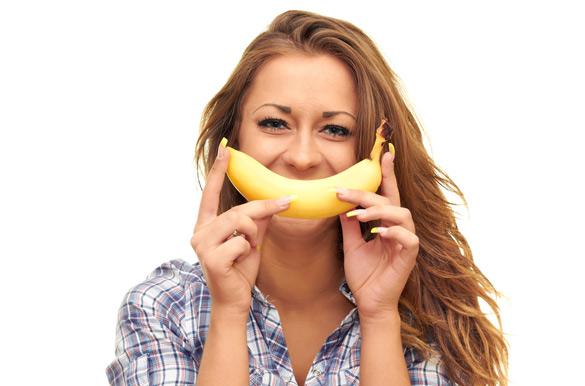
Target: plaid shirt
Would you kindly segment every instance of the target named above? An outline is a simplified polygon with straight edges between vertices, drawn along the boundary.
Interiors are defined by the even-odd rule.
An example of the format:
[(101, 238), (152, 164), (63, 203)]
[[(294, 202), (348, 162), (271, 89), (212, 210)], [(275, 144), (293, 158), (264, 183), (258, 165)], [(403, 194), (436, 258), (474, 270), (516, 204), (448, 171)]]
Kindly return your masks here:
[[(107, 375), (111, 385), (195, 385), (209, 323), (211, 299), (199, 264), (192, 265), (182, 261), (172, 261), (157, 268), (146, 280), (129, 291), (120, 309), (117, 330), (116, 360), (107, 367)], [(252, 292), (252, 302), (247, 324), (250, 385), (284, 386), (296, 384), (283, 333), (281, 322), (277, 310), (255, 287)], [(360, 344), (360, 328), (357, 308), (354, 308), (335, 331), (328, 337), (313, 362), (304, 385), (359, 385)], [(443, 368), (438, 360), (425, 361), (412, 350), (405, 348), (405, 357), (412, 385), (450, 385)], [(345, 281), (340, 288), (341, 293), (355, 304), (354, 299)]]

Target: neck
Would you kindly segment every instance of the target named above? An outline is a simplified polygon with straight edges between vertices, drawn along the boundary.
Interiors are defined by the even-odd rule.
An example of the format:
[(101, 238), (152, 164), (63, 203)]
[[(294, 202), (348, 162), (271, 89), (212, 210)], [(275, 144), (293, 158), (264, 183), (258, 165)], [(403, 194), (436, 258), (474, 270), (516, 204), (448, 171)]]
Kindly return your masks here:
[(303, 308), (315, 303), (315, 299), (325, 299), (339, 294), (338, 290), (344, 276), (343, 267), (343, 261), (339, 254), (338, 239), (339, 225), (337, 219), (332, 219), (323, 226), (315, 227), (310, 227), (311, 231), (298, 234), (279, 232), (279, 227), (269, 226), (264, 237), (262, 248), (262, 260), (256, 284), (265, 296), (275, 305), (297, 308)]

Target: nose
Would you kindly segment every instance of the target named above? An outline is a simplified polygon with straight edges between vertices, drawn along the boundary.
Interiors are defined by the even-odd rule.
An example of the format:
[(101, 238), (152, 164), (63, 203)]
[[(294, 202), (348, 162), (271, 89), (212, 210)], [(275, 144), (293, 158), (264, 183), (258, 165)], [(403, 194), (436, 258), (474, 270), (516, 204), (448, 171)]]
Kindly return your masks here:
[(315, 139), (310, 131), (303, 132), (297, 132), (297, 133), (289, 144), (288, 148), (284, 154), (283, 159), (287, 165), (298, 172), (305, 173), (319, 165), (322, 161), (322, 155), (318, 148)]

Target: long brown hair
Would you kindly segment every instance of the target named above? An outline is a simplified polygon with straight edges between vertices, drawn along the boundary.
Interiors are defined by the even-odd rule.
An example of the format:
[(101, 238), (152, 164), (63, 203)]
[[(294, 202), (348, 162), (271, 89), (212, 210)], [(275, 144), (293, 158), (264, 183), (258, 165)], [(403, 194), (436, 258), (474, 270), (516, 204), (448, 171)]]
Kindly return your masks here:
[[(451, 380), (462, 385), (507, 385), (508, 346), (502, 331), (499, 308), (495, 299), (499, 295), (493, 286), (474, 263), (470, 247), (458, 228), (452, 204), (446, 199), (444, 191), (453, 192), (465, 202), (463, 194), (455, 184), (431, 159), (423, 144), (423, 134), (398, 78), (390, 68), (372, 40), (359, 29), (347, 22), (302, 11), (289, 11), (278, 16), (264, 33), (260, 34), (248, 47), (225, 85), (206, 107), (201, 120), (201, 132), (197, 144), (195, 159), (205, 176), (210, 171), (222, 137), (226, 137), (236, 148), (242, 99), (260, 65), (273, 56), (296, 52), (333, 55), (345, 63), (354, 75), (358, 100), (356, 159), (366, 158), (373, 144), (376, 129), (382, 117), (386, 117), (393, 130), (392, 140), (396, 149), (395, 168), (402, 205), (411, 211), (420, 245), (416, 266), (410, 276), (400, 302), (403, 344), (414, 348), (427, 358), (438, 352)], [(226, 179), (221, 195), (220, 213), (245, 201)], [(491, 323), (480, 307), (480, 300), (485, 302), (497, 318), (498, 327)]]

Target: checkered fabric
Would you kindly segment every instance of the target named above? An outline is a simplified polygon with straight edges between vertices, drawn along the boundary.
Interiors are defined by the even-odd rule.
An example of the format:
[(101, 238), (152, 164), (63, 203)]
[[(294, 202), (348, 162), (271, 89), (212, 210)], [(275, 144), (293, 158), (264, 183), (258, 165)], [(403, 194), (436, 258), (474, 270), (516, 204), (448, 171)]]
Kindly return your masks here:
[[(176, 260), (164, 264), (155, 270), (146, 280), (129, 291), (120, 307), (117, 331), (116, 359), (108, 367), (106, 371), (110, 384), (119, 386), (172, 385), (195, 385), (197, 374), (209, 325), (211, 298), (200, 266)], [(278, 312), (255, 287), (252, 292), (252, 302), (247, 324), (250, 385), (282, 386), (296, 384)], [(306, 386), (321, 385), (341, 386), (346, 385), (359, 385), (360, 341), (360, 328), (357, 308), (354, 308), (324, 343), (314, 361), (305, 382)], [(413, 386), (432, 385), (442, 386), (451, 385), (439, 360), (424, 361), (412, 349), (405, 349), (405, 357)], [(355, 304), (354, 299), (345, 281), (340, 288), (341, 293)]]

